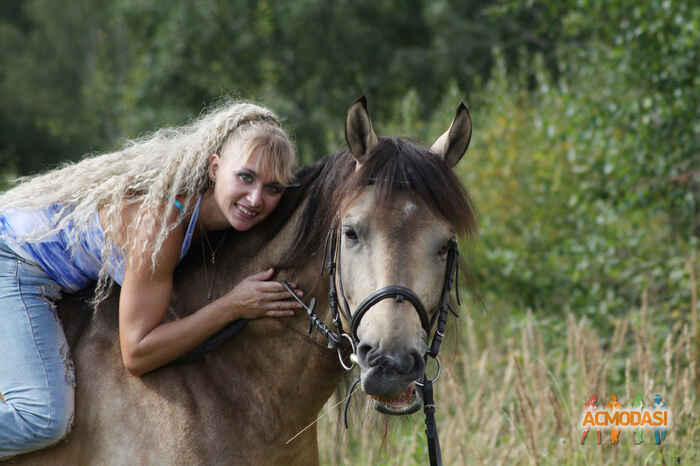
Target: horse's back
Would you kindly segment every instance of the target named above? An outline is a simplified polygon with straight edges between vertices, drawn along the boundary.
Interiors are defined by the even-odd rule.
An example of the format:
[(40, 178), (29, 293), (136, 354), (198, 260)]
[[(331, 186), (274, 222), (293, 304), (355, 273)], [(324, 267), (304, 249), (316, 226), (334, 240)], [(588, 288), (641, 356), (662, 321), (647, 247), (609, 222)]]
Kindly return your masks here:
[[(142, 378), (129, 376), (121, 361), (118, 334), (118, 289), (94, 310), (89, 301), (89, 294), (67, 295), (59, 304), (58, 309), (76, 366), (76, 408), (73, 426), (66, 438), (53, 447), (15, 458), (11, 464), (43, 465), (88, 464), (197, 464), (197, 459), (182, 449), (182, 445), (190, 443), (187, 420), (189, 415), (185, 384), (178, 384), (173, 378), (177, 378), (181, 371), (169, 371), (166, 376), (175, 383), (157, 384), (152, 376), (149, 384)], [(193, 395), (188, 394), (192, 405)]]

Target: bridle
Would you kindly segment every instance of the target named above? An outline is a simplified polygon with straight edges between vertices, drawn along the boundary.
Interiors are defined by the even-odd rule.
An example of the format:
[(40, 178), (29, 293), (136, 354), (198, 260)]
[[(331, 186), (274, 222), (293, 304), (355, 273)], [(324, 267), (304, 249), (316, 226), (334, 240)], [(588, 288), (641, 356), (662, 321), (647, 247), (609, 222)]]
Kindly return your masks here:
[[(440, 373), (440, 362), (438, 355), (445, 332), (449, 312), (458, 317), (449, 300), (451, 291), (454, 286), (457, 303), (461, 304), (457, 285), (459, 254), (456, 239), (450, 239), (447, 251), (445, 274), (437, 312), (430, 316), (418, 296), (409, 288), (398, 285), (389, 285), (375, 291), (362, 300), (354, 312), (350, 312), (350, 307), (344, 294), (340, 269), (340, 235), (338, 226), (330, 230), (326, 239), (322, 268), (326, 268), (329, 275), (329, 306), (335, 331), (328, 328), (314, 312), (315, 299), (307, 306), (297, 298), (290, 286), (285, 282), (281, 282), (290, 294), (305, 307), (310, 321), (309, 334), (316, 328), (328, 341), (328, 348), (337, 350), (340, 365), (347, 371), (352, 370), (357, 359), (356, 352), (359, 341), (357, 333), (361, 320), (372, 307), (383, 300), (393, 298), (398, 302), (409, 301), (418, 315), (423, 329), (428, 337), (437, 318), (437, 324), (429, 349), (424, 356), (426, 367), (429, 358), (435, 359), (437, 364), (437, 375), (431, 379), (424, 374), (416, 383), (422, 390), (429, 455), (431, 466), (442, 466), (440, 446), (434, 414), (435, 410), (433, 391), (433, 384), (438, 380)], [(349, 364), (344, 361), (342, 354), (349, 344), (351, 352)], [(341, 312), (350, 326), (350, 334), (345, 332), (341, 317)], [(347, 425), (347, 409), (350, 398), (348, 397), (345, 408)], [(340, 306), (339, 296), (344, 304)], [(359, 378), (351, 390), (359, 383)]]

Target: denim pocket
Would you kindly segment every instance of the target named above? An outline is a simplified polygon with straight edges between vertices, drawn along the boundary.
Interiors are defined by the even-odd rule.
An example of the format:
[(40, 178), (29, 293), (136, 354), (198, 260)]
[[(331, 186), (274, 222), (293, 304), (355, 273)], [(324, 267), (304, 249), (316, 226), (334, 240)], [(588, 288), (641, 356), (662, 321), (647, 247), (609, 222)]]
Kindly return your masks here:
[(55, 313), (56, 304), (62, 297), (60, 285), (55, 282), (40, 266), (23, 261), (17, 259), (17, 281), (20, 287), (22, 295), (27, 297), (32, 296), (37, 297), (49, 305), (49, 306)]

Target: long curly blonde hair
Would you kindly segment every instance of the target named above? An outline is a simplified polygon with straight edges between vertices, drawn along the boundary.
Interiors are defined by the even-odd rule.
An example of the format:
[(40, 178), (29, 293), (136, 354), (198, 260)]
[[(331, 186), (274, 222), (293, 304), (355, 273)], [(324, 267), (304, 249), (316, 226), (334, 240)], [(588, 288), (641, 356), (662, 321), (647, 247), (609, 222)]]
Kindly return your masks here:
[[(179, 127), (161, 129), (138, 139), (128, 141), (119, 151), (89, 156), (76, 163), (69, 163), (46, 173), (18, 179), (16, 186), (0, 195), (0, 210), (45, 208), (50, 205), (61, 205), (54, 228), (50, 231), (35, 233), (21, 241), (35, 241), (60, 230), (68, 232), (71, 248), (79, 240), (80, 228), (66, 228), (70, 225), (89, 225), (98, 208), (105, 239), (102, 251), (103, 262), (99, 273), (94, 300), (97, 304), (108, 295), (112, 282), (108, 273), (108, 265), (118, 250), (123, 256), (126, 243), (135, 248), (131, 252), (151, 259), (152, 267), (166, 237), (177, 225), (166, 221), (176, 196), (184, 196), (183, 212), (188, 212), (193, 202), (212, 185), (208, 173), (210, 155), (221, 152), (223, 145), (233, 141), (244, 144), (246, 149), (261, 154), (261, 164), (284, 184), (291, 179), (295, 156), (294, 146), (280, 125), (279, 119), (268, 109), (249, 102), (226, 100), (204, 113), (193, 122)], [(135, 245), (131, 243), (134, 233), (142, 228), (155, 233), (147, 243)], [(123, 224), (122, 209), (130, 204), (139, 204), (129, 226)], [(117, 244), (116, 237), (126, 238), (124, 244)], [(166, 204), (166, 215), (154, 215), (154, 212), (162, 212)]]

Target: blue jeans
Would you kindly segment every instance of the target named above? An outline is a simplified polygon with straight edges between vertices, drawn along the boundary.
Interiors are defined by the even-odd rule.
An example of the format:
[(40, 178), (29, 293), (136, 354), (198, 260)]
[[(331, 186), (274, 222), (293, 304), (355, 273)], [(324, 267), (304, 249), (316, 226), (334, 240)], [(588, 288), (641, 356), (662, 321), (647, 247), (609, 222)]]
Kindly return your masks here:
[(56, 312), (55, 303), (61, 296), (61, 287), (38, 266), (21, 259), (0, 240), (0, 391), (5, 402), (0, 401), (0, 459), (43, 448), (57, 442), (66, 435), (71, 426), (74, 409), (74, 393), (75, 379), (67, 342)]

